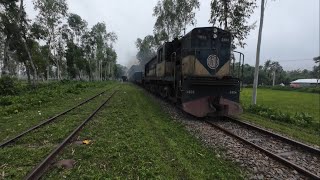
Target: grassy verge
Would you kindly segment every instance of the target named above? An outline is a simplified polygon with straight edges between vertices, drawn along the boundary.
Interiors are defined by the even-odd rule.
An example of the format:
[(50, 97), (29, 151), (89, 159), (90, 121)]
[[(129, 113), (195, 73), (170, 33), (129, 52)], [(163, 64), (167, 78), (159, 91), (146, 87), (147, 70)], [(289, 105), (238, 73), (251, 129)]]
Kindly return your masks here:
[(317, 131), (315, 131), (294, 125), (286, 123), (279, 122), (273, 121), (269, 119), (261, 117), (257, 115), (248, 113), (244, 113), (241, 117), (243, 119), (247, 121), (251, 122), (260, 126), (280, 133), (291, 137), (299, 141), (320, 146), (320, 133)]
[[(27, 95), (23, 95), (15, 97), (22, 100), (26, 98), (30, 99), (30, 101), (36, 101), (40, 94), (44, 94), (47, 92), (51, 92), (54, 96), (44, 103), (35, 105), (31, 105), (27, 103), (20, 106), (24, 106), (25, 110), (22, 112), (8, 114), (6, 113), (0, 113), (0, 142), (1, 142), (17, 134), (47, 118), (54, 116), (54, 115), (74, 106), (75, 105), (96, 94), (114, 85), (111, 81), (107, 83), (85, 83), (87, 88), (82, 88), (76, 91), (78, 93), (62, 93), (67, 89), (72, 89), (75, 84), (64, 84), (60, 87), (45, 89), (41, 88), (36, 91), (27, 93)], [(3, 112), (5, 107), (0, 107), (0, 112)]]
[[(289, 136), (300, 141), (320, 146), (320, 98), (320, 94), (306, 93), (302, 92), (284, 91), (275, 90), (267, 89), (258, 89), (258, 95), (257, 104), (262, 106), (269, 107), (275, 110), (279, 110), (284, 113), (286, 113), (293, 116), (297, 113), (305, 113), (311, 115), (313, 120), (310, 124), (304, 125), (300, 125), (296, 123), (285, 122), (285, 120), (271, 120), (271, 119), (262, 117), (258, 115), (247, 112), (241, 117), (246, 120), (257, 124), (261, 126), (278, 132)], [(247, 89), (242, 90), (244, 91), (241, 94), (241, 102), (245, 108), (249, 106), (251, 101), (252, 89)], [(261, 114), (265, 114), (262, 111)]]
[(0, 149), (0, 160), (1, 158), (0, 172), (3, 172), (5, 178), (14, 179), (21, 179), (36, 165), (58, 145), (62, 142), (65, 137), (66, 137), (86, 118), (112, 93), (110, 92), (105, 94), (76, 109), (68, 114), (62, 117), (58, 118), (55, 122), (37, 130), (23, 137), (16, 142), (15, 142), (14, 146), (11, 146)]
[[(297, 112), (304, 112), (309, 114), (313, 117), (316, 122), (320, 122), (320, 94), (289, 91), (285, 91), (266, 89), (258, 89), (258, 95), (257, 104), (263, 105), (277, 109), (279, 109), (284, 112), (287, 112), (293, 115)], [(246, 106), (251, 105), (252, 89), (244, 88), (241, 94), (241, 103)]]
[(131, 85), (122, 85), (121, 89), (105, 108), (97, 115), (95, 119), (88, 124), (79, 135), (79, 140), (88, 139), (92, 140), (91, 145), (70, 145), (58, 159), (75, 159), (76, 165), (72, 170), (66, 170), (58, 168), (52, 168), (50, 172), (45, 176), (45, 179), (59, 179), (63, 178), (72, 179), (97, 179), (101, 178), (122, 179), (152, 179), (156, 178), (165, 179), (244, 179), (243, 172), (235, 165), (222, 159), (217, 157), (210, 149), (206, 148), (196, 139), (185, 130), (183, 126), (172, 120), (161, 108), (155, 101), (145, 96), (143, 91)]

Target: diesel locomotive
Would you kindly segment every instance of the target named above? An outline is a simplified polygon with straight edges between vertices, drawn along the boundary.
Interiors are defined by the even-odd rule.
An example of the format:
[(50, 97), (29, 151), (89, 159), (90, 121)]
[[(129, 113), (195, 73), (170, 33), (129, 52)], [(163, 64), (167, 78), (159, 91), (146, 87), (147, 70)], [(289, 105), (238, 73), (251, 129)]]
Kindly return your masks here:
[(236, 64), (231, 56), (232, 37), (230, 32), (214, 27), (205, 27), (201, 28), (196, 28), (184, 36), (179, 39), (177, 38), (171, 42), (167, 42), (158, 48), (157, 53), (145, 66), (144, 73), (141, 81), (141, 85), (152, 92), (157, 94), (164, 98), (173, 102), (182, 108), (186, 112), (196, 117), (215, 116), (223, 116), (227, 115), (236, 116), (242, 113), (242, 108), (239, 103), (240, 89), (240, 77), (234, 74), (235, 63), (239, 68), (241, 63)]

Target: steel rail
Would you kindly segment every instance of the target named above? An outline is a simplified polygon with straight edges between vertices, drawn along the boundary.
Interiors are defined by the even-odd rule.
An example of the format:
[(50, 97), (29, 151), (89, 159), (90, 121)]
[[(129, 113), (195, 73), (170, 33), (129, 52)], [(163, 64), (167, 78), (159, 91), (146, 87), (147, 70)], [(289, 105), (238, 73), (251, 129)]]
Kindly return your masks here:
[(112, 87), (86, 100), (71, 108), (52, 117), (46, 120), (45, 120), (38, 124), (24, 131), (18, 135), (0, 144), (0, 148), (2, 148), (14, 142), (25, 135), (35, 130), (44, 125), (48, 124), (52, 122), (59, 117), (60, 117), (77, 108), (85, 104), (99, 96), (114, 88), (115, 87)]
[(259, 150), (263, 152), (268, 155), (274, 159), (283, 163), (288, 166), (292, 167), (293, 168), (299, 172), (313, 179), (320, 179), (320, 177), (313, 173), (283, 158), (257, 145), (239, 136), (224, 128), (218, 125), (213, 123), (208, 120), (205, 120), (206, 123), (224, 132), (229, 135), (238, 139), (249, 145), (250, 145)]
[(239, 124), (244, 125), (248, 127), (266, 134), (282, 140), (288, 143), (299, 147), (308, 151), (319, 155), (320, 153), (320, 149), (318, 149), (309, 145), (305, 144), (281, 135), (276, 133), (262, 128), (257, 126), (243, 121), (233, 117), (227, 116), (224, 117), (228, 119), (226, 120), (229, 120)]
[(57, 147), (40, 163), (23, 179), (28, 180), (33, 180), (38, 179), (44, 174), (46, 170), (50, 165), (51, 162), (59, 153), (68, 143), (86, 124), (89, 120), (90, 121), (97, 113), (114, 95), (117, 91), (116, 91), (105, 101), (85, 120), (65, 139), (64, 140), (61, 144)]

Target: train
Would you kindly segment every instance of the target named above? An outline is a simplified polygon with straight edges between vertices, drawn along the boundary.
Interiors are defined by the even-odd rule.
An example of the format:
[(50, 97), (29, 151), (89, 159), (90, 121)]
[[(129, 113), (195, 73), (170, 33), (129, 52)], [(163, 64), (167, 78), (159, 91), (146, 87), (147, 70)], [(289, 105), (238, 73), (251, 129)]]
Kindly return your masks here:
[(170, 42), (166, 42), (159, 47), (155, 55), (144, 67), (143, 71), (139, 72), (134, 72), (129, 76), (129, 80), (140, 85), (146, 89), (172, 102), (178, 106), (184, 111), (196, 117), (219, 116), (237, 116), (241, 114), (243, 110), (239, 102), (241, 86), (241, 66), (243, 71), (244, 56), (241, 52), (237, 63), (233, 55), (232, 48), (232, 34), (228, 31), (215, 27), (199, 27), (194, 29), (180, 38), (176, 38)]

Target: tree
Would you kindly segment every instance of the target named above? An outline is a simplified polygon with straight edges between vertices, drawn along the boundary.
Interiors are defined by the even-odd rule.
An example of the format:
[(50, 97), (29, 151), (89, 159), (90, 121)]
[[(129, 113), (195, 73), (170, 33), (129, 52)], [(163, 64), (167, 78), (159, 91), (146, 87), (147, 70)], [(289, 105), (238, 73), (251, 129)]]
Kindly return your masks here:
[[(24, 7), (24, 1), (20, 0), (20, 7), (18, 7), (17, 2), (19, 1), (16, 0), (12, 1), (2, 1), (1, 4), (3, 8), (0, 14), (1, 24), (0, 28), (3, 33), (5, 37), (5, 42), (3, 54), (4, 55), (2, 73), (4, 75), (8, 74), (8, 72), (16, 71), (14, 64), (19, 65), (18, 63), (30, 64), (33, 73), (33, 84), (35, 84), (35, 79), (37, 78), (36, 74), (36, 69), (34, 65), (30, 50), (27, 44), (28, 36), (28, 24)], [(9, 51), (13, 52), (11, 57), (20, 57), (17, 59), (13, 59), (9, 62), (10, 57), (9, 56)], [(30, 76), (28, 76), (29, 84), (31, 84)], [(25, 67), (28, 68), (28, 66)], [(12, 62), (15, 61), (17, 62)]]
[[(62, 22), (61, 20), (65, 17), (67, 16), (68, 5), (67, 4), (65, 0), (34, 0), (34, 2), (35, 10), (39, 10), (39, 13), (37, 17), (38, 22), (44, 26), (46, 33), (47, 37), (46, 37), (48, 48), (54, 52), (55, 52), (54, 46), (51, 45), (55, 42), (54, 41), (56, 36), (56, 31), (58, 27)], [(59, 60), (52, 58), (54, 63), (57, 68), (57, 75), (58, 79), (61, 79), (60, 64)], [(49, 71), (49, 62), (48, 64), (48, 73)], [(48, 53), (48, 56), (50, 56), (51, 53)], [(47, 58), (50, 59), (49, 57)]]
[(317, 65), (313, 67), (313, 69), (312, 73), (311, 73), (314, 78), (320, 79), (320, 56), (316, 57), (312, 60), (314, 60), (316, 64)]
[[(27, 44), (28, 39), (27, 35), (26, 35), (28, 31), (26, 28), (28, 25), (24, 8), (24, 1), (22, 0), (20, 0), (20, 7), (17, 20), (19, 24), (19, 39), (22, 44), (29, 60), (30, 65), (32, 69), (33, 75), (33, 85), (35, 86), (37, 79), (37, 70), (34, 63), (30, 50), (29, 46)], [(29, 84), (30, 82), (30, 78), (28, 78), (29, 80)], [(26, 67), (27, 69), (27, 66)]]
[[(95, 61), (95, 66), (92, 67), (95, 68), (95, 78), (98, 80), (102, 80), (103, 76), (104, 69), (108, 68), (109, 70), (108, 69), (109, 74), (110, 74), (113, 68), (112, 69), (113, 58), (115, 62), (116, 57), (117, 58), (115, 51), (111, 51), (109, 51), (111, 47), (112, 50), (112, 45), (117, 39), (117, 35), (113, 32), (107, 32), (105, 23), (97, 23), (97, 24), (93, 26), (91, 31), (90, 36), (92, 36), (92, 40), (88, 40), (91, 41), (93, 48), (94, 53), (93, 53)], [(115, 55), (114, 56), (113, 52), (115, 53)], [(111, 54), (109, 53), (112, 52)]]
[(157, 36), (159, 41), (168, 41), (172, 39), (181, 35), (182, 31), (185, 30), (186, 26), (195, 24), (195, 14), (194, 10), (199, 9), (200, 5), (199, 0), (159, 0), (156, 6), (154, 7), (153, 14), (156, 18), (156, 22), (154, 26), (154, 31)]
[(274, 62), (270, 60), (267, 60), (265, 63), (264, 67), (264, 71), (271, 75), (272, 75), (272, 86), (275, 86), (276, 76), (278, 73), (283, 71), (283, 69), (281, 65), (280, 66), (279, 62), (274, 61)]
[(126, 74), (127, 70), (128, 70), (127, 67), (123, 66), (119, 64), (117, 64), (114, 66), (115, 76), (118, 80), (119, 79)]
[(1, 3), (1, 9), (3, 9), (0, 14), (0, 29), (4, 36), (5, 40), (4, 39), (3, 54), (3, 61), (2, 72), (1, 70), (2, 75), (8, 75), (9, 71), (9, 47), (12, 40), (13, 36), (19, 33), (19, 28), (16, 19), (18, 16), (19, 10), (17, 4), (17, 0), (3, 0)]
[(151, 35), (147, 35), (149, 36), (144, 37), (144, 39), (142, 39), (138, 38), (135, 43), (136, 47), (138, 50), (138, 52), (136, 56), (139, 62), (139, 64), (142, 71), (144, 66), (153, 56), (157, 55), (156, 54), (156, 50), (157, 44), (155, 38)]
[(71, 13), (68, 18), (68, 22), (69, 26), (73, 31), (74, 32), (73, 34), (75, 38), (76, 43), (79, 45), (80, 43), (81, 37), (84, 32), (86, 27), (87, 27), (87, 22), (80, 17), (79, 15)]
[(261, 7), (260, 22), (259, 31), (257, 47), (256, 58), (255, 71), (254, 78), (253, 89), (252, 100), (252, 104), (256, 104), (257, 93), (257, 89), (259, 76), (259, 72), (260, 56), (261, 41), (262, 37), (263, 22), (264, 18), (265, 2), (265, 0), (261, 0)]
[(211, 0), (211, 16), (209, 22), (218, 27), (223, 28), (231, 32), (234, 40), (234, 46), (238, 45), (243, 48), (246, 44), (244, 41), (249, 34), (250, 31), (255, 28), (255, 23), (249, 25), (247, 21), (253, 13), (256, 6), (256, 0)]

